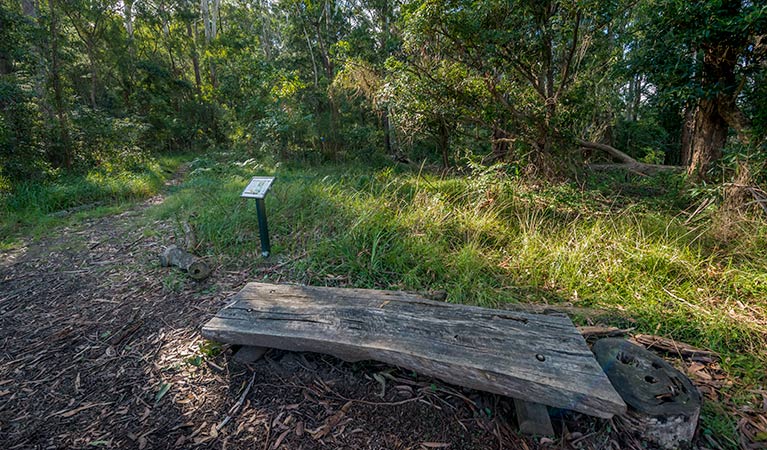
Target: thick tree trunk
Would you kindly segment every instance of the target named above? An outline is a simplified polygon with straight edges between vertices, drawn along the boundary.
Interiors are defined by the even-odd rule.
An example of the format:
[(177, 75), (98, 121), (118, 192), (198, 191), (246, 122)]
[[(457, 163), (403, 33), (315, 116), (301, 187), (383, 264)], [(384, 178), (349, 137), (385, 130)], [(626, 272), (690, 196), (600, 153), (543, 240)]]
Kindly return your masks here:
[(607, 338), (598, 340), (591, 348), (613, 386), (628, 405), (626, 413), (615, 417), (615, 422), (621, 432), (637, 436), (643, 441), (663, 449), (673, 450), (690, 447), (696, 432), (701, 406), (701, 395), (687, 377), (661, 358), (645, 349), (620, 338)]
[(739, 140), (742, 144), (747, 146), (751, 144), (751, 135), (750, 137), (751, 122), (749, 118), (743, 113), (737, 105), (733, 96), (721, 96), (719, 100), (718, 109), (720, 115), (737, 134)]
[(694, 116), (693, 133), (691, 137), (691, 161), (687, 172), (689, 177), (694, 181), (706, 180), (709, 169), (721, 158), (723, 148), (726, 142), (728, 128), (728, 124), (720, 114), (718, 109), (717, 100), (713, 98), (705, 98), (700, 100)]
[[(734, 128), (743, 142), (747, 145), (749, 140), (747, 131), (748, 121), (735, 104), (738, 89), (737, 85), (736, 68), (743, 49), (747, 44), (747, 38), (731, 31), (728, 39), (719, 39), (701, 44), (704, 50), (701, 77), (703, 91), (717, 93), (709, 97), (700, 99), (695, 113), (694, 126), (691, 142), (691, 162), (687, 173), (693, 181), (706, 180), (709, 169), (721, 158), (723, 148), (726, 142), (729, 125)], [(744, 0), (722, 0), (720, 10), (721, 20), (731, 20), (741, 14)]]

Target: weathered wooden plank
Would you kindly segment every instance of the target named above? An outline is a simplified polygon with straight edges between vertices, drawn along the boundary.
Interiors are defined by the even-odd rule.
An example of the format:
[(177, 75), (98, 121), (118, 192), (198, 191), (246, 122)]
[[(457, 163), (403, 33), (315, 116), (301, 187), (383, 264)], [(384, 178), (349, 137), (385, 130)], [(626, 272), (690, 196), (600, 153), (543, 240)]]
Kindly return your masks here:
[(553, 428), (547, 407), (541, 404), (524, 401), (519, 399), (514, 400), (516, 414), (520, 432), (527, 435), (544, 436), (554, 436)]
[(605, 418), (625, 412), (625, 404), (613, 388), (578, 331), (567, 317), (559, 315), (540, 315), (517, 311), (497, 310), (431, 301), (403, 292), (250, 283), (236, 295), (232, 304), (222, 310), (203, 327), (202, 333), (206, 338), (235, 344), (325, 353), (350, 361), (371, 359), (411, 369), (451, 383), (559, 408), (569, 409)]

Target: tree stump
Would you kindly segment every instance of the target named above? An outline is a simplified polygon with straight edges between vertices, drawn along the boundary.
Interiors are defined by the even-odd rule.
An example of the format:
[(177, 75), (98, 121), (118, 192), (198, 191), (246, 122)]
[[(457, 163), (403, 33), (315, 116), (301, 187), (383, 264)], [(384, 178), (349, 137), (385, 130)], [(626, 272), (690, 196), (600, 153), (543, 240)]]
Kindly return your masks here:
[(160, 257), (160, 262), (163, 267), (167, 267), (172, 265), (180, 268), (188, 273), (190, 277), (196, 280), (201, 280), (207, 278), (211, 272), (210, 268), (206, 262), (174, 245), (170, 245), (163, 253)]
[(700, 394), (688, 378), (661, 358), (645, 349), (618, 338), (605, 338), (596, 342), (592, 350), (613, 386), (629, 407), (625, 415), (615, 416), (618, 423), (637, 436), (662, 448), (670, 450), (689, 447), (696, 431), (701, 405)]

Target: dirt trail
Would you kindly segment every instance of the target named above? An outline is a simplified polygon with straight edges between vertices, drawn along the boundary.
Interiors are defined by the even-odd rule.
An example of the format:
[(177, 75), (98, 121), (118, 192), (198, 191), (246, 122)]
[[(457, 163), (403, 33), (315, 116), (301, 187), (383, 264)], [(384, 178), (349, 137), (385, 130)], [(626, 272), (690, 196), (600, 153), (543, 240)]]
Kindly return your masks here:
[[(220, 354), (201, 349), (200, 328), (250, 277), (247, 271), (217, 269), (212, 277), (199, 284), (170, 269), (160, 268), (156, 258), (164, 246), (172, 243), (173, 223), (159, 222), (141, 226), (146, 210), (164, 199), (160, 195), (121, 214), (87, 221), (74, 226), (54, 230), (46, 237), (0, 255), (0, 441), (5, 449), (132, 448), (210, 448), (245, 449), (378, 448), (382, 449), (431, 448), (470, 449), (535, 447), (534, 440), (522, 440), (511, 431), (509, 405), (500, 397), (459, 390), (376, 363), (347, 364), (326, 356), (273, 351), (250, 368), (231, 362), (231, 349), (224, 348)], [(255, 380), (241, 407), (226, 425), (219, 427), (251, 378)]]

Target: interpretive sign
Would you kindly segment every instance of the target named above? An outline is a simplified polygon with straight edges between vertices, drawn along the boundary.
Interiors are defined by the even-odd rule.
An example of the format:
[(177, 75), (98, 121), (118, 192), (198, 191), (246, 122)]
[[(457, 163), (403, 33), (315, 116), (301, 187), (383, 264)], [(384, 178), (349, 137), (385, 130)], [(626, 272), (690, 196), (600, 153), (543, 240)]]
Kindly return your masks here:
[(244, 198), (254, 198), (256, 201), (257, 214), (261, 244), (261, 255), (265, 258), (269, 256), (271, 250), (268, 229), (264, 198), (270, 189), (275, 177), (264, 177), (258, 176), (252, 178), (250, 182), (246, 187), (241, 195)]
[(263, 199), (271, 187), (275, 177), (253, 177), (241, 195), (241, 197), (248, 198)]

